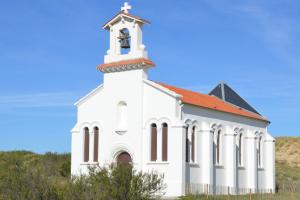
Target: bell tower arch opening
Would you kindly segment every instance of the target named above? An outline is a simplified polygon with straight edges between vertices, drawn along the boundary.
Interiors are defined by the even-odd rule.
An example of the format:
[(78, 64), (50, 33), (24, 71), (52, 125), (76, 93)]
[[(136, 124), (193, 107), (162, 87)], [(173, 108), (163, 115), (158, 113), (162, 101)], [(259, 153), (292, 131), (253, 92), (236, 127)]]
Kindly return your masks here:
[(130, 43), (131, 45), (131, 38), (129, 30), (126, 28), (124, 28), (119, 31), (119, 35), (118, 40), (119, 38), (120, 48), (121, 52), (120, 53), (121, 55), (128, 54), (130, 52), (131, 48)]

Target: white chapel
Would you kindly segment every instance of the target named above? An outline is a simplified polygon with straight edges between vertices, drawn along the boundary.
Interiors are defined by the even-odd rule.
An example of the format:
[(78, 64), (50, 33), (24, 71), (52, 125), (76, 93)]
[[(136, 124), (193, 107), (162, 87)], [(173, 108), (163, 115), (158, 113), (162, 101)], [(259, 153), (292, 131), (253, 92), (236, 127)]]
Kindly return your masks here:
[(129, 13), (131, 6), (126, 2), (120, 12), (102, 26), (109, 32), (110, 44), (104, 59), (104, 63), (96, 68), (103, 73), (104, 79), (103, 83), (75, 103), (77, 110), (77, 123), (71, 131), (72, 136), (71, 153), (71, 175), (87, 174), (88, 166), (98, 165), (102, 166), (114, 162), (130, 163), (139, 171), (147, 172), (154, 171), (164, 175), (165, 191), (165, 197), (172, 197), (195, 193), (220, 194), (237, 194), (262, 192), (275, 193), (275, 140), (269, 133), (267, 128), (270, 122), (225, 83), (221, 82), (208, 94), (199, 93), (158, 82), (148, 80), (148, 71), (156, 66), (150, 59), (146, 47), (143, 43), (143, 26), (150, 23), (146, 20)]

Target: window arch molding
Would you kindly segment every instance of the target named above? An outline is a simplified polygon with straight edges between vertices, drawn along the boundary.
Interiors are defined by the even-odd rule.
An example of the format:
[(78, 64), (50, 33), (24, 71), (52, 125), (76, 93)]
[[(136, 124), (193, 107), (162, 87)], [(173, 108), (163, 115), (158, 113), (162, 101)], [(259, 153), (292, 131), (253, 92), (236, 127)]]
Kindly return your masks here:
[(166, 117), (163, 117), (158, 119), (158, 123), (162, 125), (164, 123), (166, 123), (169, 127), (171, 124), (171, 120), (170, 119)]
[(196, 127), (196, 130), (199, 130), (201, 126), (201, 123), (198, 122), (198, 120), (193, 120), (191, 124), (193, 127)]
[(192, 127), (190, 128), (192, 129), (191, 132), (191, 153), (190, 157), (191, 157), (190, 159), (192, 163), (195, 163), (196, 161), (197, 143), (197, 137), (198, 125), (197, 127), (196, 123), (193, 123)]
[(190, 119), (186, 119), (184, 120), (185, 128), (185, 159), (186, 163), (190, 163), (191, 159), (191, 140), (190, 135), (193, 121)]
[(254, 134), (255, 137), (258, 138), (260, 134), (260, 132), (259, 131), (255, 131)]
[(145, 129), (143, 130), (147, 130), (146, 133), (147, 134), (148, 133), (148, 129), (151, 125), (152, 124), (154, 123), (158, 125), (162, 122), (158, 121), (160, 120), (156, 118), (150, 118), (150, 119), (146, 121), (143, 128)]
[(156, 118), (151, 118), (146, 121), (143, 127), (144, 131), (145, 130), (147, 131), (144, 133), (148, 134), (149, 131), (148, 130), (151, 125), (151, 124), (155, 123), (157, 126), (159, 132), (161, 128), (161, 126), (163, 123), (167, 123), (168, 127), (171, 128), (172, 124), (170, 119), (166, 117), (163, 117), (158, 119)]
[(218, 124), (213, 123), (210, 127), (211, 134), (212, 132), (214, 134), (217, 130), (218, 128)]
[(238, 127), (236, 127), (232, 130), (234, 130), (234, 134), (237, 135), (239, 134), (240, 130), (240, 128)]
[(98, 127), (100, 133), (103, 129), (102, 127), (103, 127), (101, 122), (95, 121), (94, 121), (90, 123), (90, 128)]
[(211, 126), (211, 133), (213, 133), (213, 153), (213, 157), (214, 165), (219, 166), (223, 164), (223, 144), (223, 136), (225, 132), (224, 127), (220, 124), (213, 123)]
[(264, 139), (263, 135), (264, 136), (263, 132), (257, 132), (257, 166), (260, 168), (264, 167), (263, 166), (263, 155), (264, 147), (263, 142), (264, 144)]
[(90, 124), (92, 123), (87, 122), (83, 122), (80, 126), (80, 128), (79, 128), (81, 132), (83, 131), (85, 127), (89, 128), (90, 130), (94, 127)]
[(244, 165), (244, 144), (245, 132), (243, 128), (235, 128), (234, 131), (236, 135), (236, 144), (237, 148), (236, 151), (237, 149), (236, 156), (237, 154), (236, 159), (237, 165), (240, 167)]
[(133, 149), (128, 146), (127, 144), (123, 143), (118, 143), (114, 145), (110, 153), (111, 162), (116, 162), (118, 155), (123, 152), (127, 152), (131, 157), (134, 165), (135, 158), (136, 159)]
[(190, 119), (185, 119), (184, 122), (185, 125), (192, 125), (192, 122), (194, 122)]

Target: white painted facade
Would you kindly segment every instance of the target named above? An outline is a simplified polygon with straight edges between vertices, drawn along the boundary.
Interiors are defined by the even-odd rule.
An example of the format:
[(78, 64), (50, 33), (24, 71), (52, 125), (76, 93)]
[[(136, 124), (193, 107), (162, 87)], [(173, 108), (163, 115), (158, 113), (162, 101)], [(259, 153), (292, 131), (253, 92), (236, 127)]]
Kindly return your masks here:
[[(138, 170), (146, 172), (153, 170), (165, 175), (164, 181), (167, 185), (165, 196), (180, 196), (189, 193), (202, 192), (212, 194), (225, 193), (238, 194), (236, 193), (274, 192), (275, 186), (275, 140), (268, 132), (267, 127), (269, 123), (263, 121), (182, 103), (181, 96), (158, 84), (148, 80), (147, 67), (128, 68), (121, 70), (104, 74), (104, 83), (76, 103), (77, 109), (77, 123), (71, 131), (72, 135), (72, 163), (71, 167), (72, 175), (77, 175), (87, 173), (87, 165), (104, 165), (115, 161), (120, 153), (126, 152), (131, 156), (134, 167)], [(119, 61), (135, 58), (149, 58), (142, 42), (142, 23), (121, 16), (120, 20), (115, 20), (112, 24), (108, 24), (106, 28), (110, 31), (110, 47), (104, 63)], [(117, 43), (117, 31), (124, 27), (130, 29), (132, 49), (129, 54), (121, 55)], [(195, 159), (186, 163), (186, 149), (192, 150), (186, 147), (186, 129), (188, 129), (188, 137), (190, 142), (193, 127), (195, 127)], [(157, 124), (157, 161), (151, 161), (151, 124)], [(162, 161), (162, 123), (168, 123), (167, 161)], [(84, 130), (87, 126), (89, 130), (89, 160), (84, 162)], [(99, 131), (97, 162), (94, 162), (94, 127), (98, 127)], [(216, 141), (216, 135), (220, 129), (219, 162), (216, 162), (216, 149), (214, 145)], [(238, 148), (239, 144), (238, 139), (242, 133), (241, 161), (239, 161)], [(258, 144), (261, 140), (260, 150)], [(190, 158), (192, 153), (188, 153)]]

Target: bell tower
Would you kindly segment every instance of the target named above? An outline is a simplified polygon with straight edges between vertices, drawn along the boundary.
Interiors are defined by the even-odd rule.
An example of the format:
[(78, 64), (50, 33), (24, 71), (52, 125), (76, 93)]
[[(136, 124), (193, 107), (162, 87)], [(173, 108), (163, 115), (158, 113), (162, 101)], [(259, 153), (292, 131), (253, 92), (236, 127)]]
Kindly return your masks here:
[(148, 59), (148, 54), (145, 46), (142, 41), (142, 29), (145, 24), (149, 24), (149, 21), (133, 15), (128, 12), (132, 8), (126, 1), (123, 7), (121, 7), (121, 11), (110, 20), (103, 25), (103, 29), (109, 31), (110, 40), (109, 47), (107, 53), (104, 57), (104, 64), (99, 65), (98, 69), (104, 73), (109, 72), (128, 70), (139, 68), (143, 68), (150, 67), (154, 66), (154, 63)]

